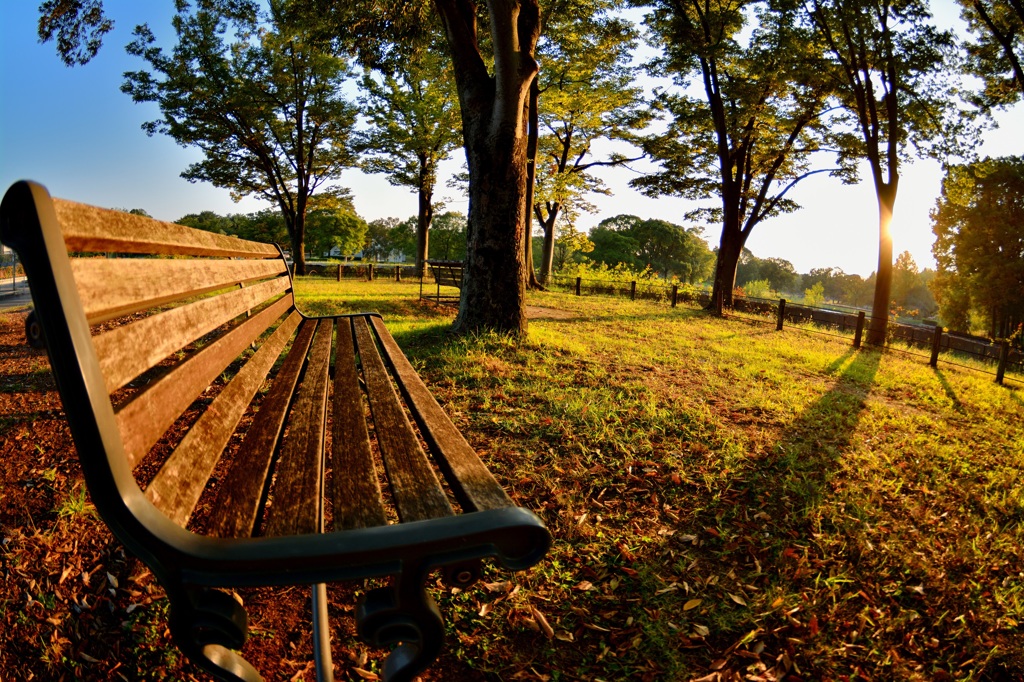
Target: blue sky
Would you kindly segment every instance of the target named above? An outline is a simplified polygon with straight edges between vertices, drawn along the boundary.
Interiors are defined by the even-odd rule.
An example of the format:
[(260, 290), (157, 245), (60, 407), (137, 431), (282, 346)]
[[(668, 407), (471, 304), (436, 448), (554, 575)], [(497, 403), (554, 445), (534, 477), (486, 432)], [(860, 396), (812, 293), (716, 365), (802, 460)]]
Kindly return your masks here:
[[(85, 67), (65, 68), (52, 44), (40, 45), (36, 36), (37, 0), (4, 0), (0, 7), (0, 189), (23, 177), (41, 182), (56, 196), (107, 207), (142, 208), (159, 219), (175, 220), (185, 214), (209, 209), (220, 213), (249, 212), (266, 206), (253, 198), (234, 204), (227, 191), (183, 180), (178, 174), (198, 158), (197, 152), (177, 146), (169, 137), (145, 135), (139, 125), (158, 116), (155, 105), (137, 105), (119, 90), (123, 71), (141, 68), (142, 64), (123, 51), (136, 24), (148, 21), (160, 41), (171, 38), (172, 0), (104, 0), (106, 10), (116, 23), (98, 56)], [(806, 180), (790, 194), (804, 209), (757, 226), (747, 245), (759, 257), (777, 256), (790, 260), (803, 273), (814, 267), (837, 266), (850, 273), (869, 274), (877, 265), (877, 205), (868, 174), (858, 186), (844, 186), (823, 174)], [(940, 191), (941, 174), (936, 163), (920, 161), (903, 168), (893, 230), (895, 253), (908, 249), (921, 267), (933, 266), (929, 214)], [(603, 218), (626, 212), (681, 223), (689, 205), (678, 198), (646, 198), (629, 188), (627, 182), (646, 167), (640, 162), (631, 169), (609, 169), (603, 175), (614, 196), (591, 198), (599, 213), (581, 216), (577, 227), (587, 230)], [(389, 185), (383, 176), (368, 176), (352, 169), (344, 173), (339, 183), (352, 189), (357, 210), (367, 220), (388, 216), (407, 218), (416, 212), (416, 197), (406, 189)], [(993, 155), (1024, 154), (1024, 106), (1000, 115), (1001, 129), (989, 132), (982, 152)], [(956, 22), (956, 5), (944, 0), (933, 4), (942, 23)], [(437, 193), (448, 199), (448, 209), (466, 211), (466, 201), (441, 184)], [(461, 150), (442, 170), (454, 173), (462, 164)], [(718, 233), (705, 232), (712, 244), (717, 243)]]

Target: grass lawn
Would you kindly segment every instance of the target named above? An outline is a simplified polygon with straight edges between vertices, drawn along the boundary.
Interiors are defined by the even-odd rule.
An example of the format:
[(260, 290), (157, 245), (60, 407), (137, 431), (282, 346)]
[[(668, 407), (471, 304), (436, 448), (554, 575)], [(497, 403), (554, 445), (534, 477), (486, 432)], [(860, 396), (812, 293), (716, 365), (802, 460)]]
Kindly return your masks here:
[(868, 679), (1024, 679), (1024, 399), (1020, 390), (996, 386), (991, 377), (955, 368), (932, 369), (918, 357), (853, 349), (849, 341), (761, 324), (717, 319), (692, 308), (550, 293), (531, 294), (529, 304), (573, 313), (531, 320), (528, 342), (516, 344), (492, 335), (458, 339), (446, 333), (455, 311), (421, 305), (411, 284), (308, 281), (301, 282), (299, 303), (311, 312), (378, 310), (443, 405), (519, 504), (537, 511), (555, 536), (549, 559), (527, 574), (492, 573), (483, 588), (441, 596), (441, 608), (453, 623), (448, 652), (475, 670), (501, 674), (493, 679)]
[[(1024, 680), (1024, 396), (1018, 376), (1013, 388), (996, 386), (991, 376), (895, 352), (855, 351), (850, 340), (774, 326), (774, 320), (717, 319), (691, 307), (552, 293), (531, 293), (530, 338), (517, 344), (497, 336), (454, 337), (448, 332), (455, 310), (417, 301), (418, 284), (303, 278), (297, 284), (299, 303), (309, 313), (378, 310), (435, 395), (518, 504), (537, 511), (554, 535), (553, 551), (539, 566), (517, 575), (489, 568), (480, 584), (462, 592), (439, 585), (433, 592), (448, 623), (447, 648), (422, 681), (591, 680)], [(0, 453), (0, 679), (208, 679), (182, 660), (166, 631), (167, 602), (152, 575), (124, 551), (97, 518), (86, 494), (45, 355), (23, 345), (24, 316), (0, 315)], [(270, 680), (312, 680), (307, 591), (243, 590), (252, 632), (244, 651)], [(330, 589), (337, 680), (376, 680), (383, 654), (356, 642), (351, 623), (358, 584)]]

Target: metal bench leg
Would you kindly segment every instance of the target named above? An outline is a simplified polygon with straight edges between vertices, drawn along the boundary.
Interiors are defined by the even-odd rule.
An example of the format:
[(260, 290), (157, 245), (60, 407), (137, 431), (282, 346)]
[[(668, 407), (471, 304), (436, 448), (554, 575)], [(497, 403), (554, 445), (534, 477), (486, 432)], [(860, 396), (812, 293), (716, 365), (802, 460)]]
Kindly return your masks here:
[(356, 614), (357, 632), (361, 639), (375, 646), (396, 646), (385, 661), (383, 672), (385, 682), (410, 682), (436, 659), (442, 647), (444, 635), (444, 622), (436, 605), (424, 586), (427, 571), (420, 565), (406, 566), (391, 586), (370, 590), (359, 605)]
[(216, 589), (184, 587), (180, 590), (168, 591), (170, 605), (169, 624), (175, 643), (191, 661), (223, 680), (235, 682), (258, 682), (263, 679), (252, 666), (233, 650), (241, 649), (246, 639), (247, 627), (247, 615), (243, 608), (231, 595)]
[(333, 666), (330, 641), (330, 630), (328, 618), (326, 585), (321, 583), (312, 586), (313, 633), (313, 647), (317, 678), (318, 682), (333, 682)]

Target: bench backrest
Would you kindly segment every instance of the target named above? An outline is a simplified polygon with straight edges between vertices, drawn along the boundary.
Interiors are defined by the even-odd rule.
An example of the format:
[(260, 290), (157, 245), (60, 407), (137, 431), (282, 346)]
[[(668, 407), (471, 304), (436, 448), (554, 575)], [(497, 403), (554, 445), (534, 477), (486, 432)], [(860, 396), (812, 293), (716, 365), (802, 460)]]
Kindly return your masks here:
[(463, 263), (456, 261), (425, 261), (429, 266), (436, 283), (443, 286), (453, 286), (461, 289), (463, 277)]
[[(119, 498), (129, 507), (143, 494), (170, 519), (184, 525), (233, 430), (229, 425), (238, 422), (302, 319), (294, 306), (291, 280), (284, 257), (277, 247), (49, 197), (45, 189), (32, 183), (17, 183), (4, 197), (0, 235), (21, 254), (30, 280), (37, 310), (85, 474), (98, 508), (108, 504), (105, 495)], [(189, 408), (210, 392), (213, 385), (217, 410), (206, 410), (156, 472), (137, 470), (168, 430), (185, 428), (194, 417)], [(220, 378), (228, 373), (242, 379), (226, 385)], [(142, 494), (136, 478), (147, 484)], [(259, 351), (250, 349), (259, 340)]]

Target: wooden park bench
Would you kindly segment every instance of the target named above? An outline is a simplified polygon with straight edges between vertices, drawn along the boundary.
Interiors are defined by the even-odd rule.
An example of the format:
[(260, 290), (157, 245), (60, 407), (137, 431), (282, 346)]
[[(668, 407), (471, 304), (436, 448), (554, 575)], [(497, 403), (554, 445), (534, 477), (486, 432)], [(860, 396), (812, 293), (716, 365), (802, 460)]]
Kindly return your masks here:
[(393, 648), (384, 666), (385, 680), (409, 680), (430, 665), (442, 647), (444, 624), (424, 582), (438, 568), (448, 585), (464, 588), (478, 579), (482, 559), (492, 558), (509, 569), (525, 569), (544, 557), (551, 538), (534, 513), (515, 506), (427, 389), (376, 313), (314, 318), (297, 311), (285, 259), (277, 247), (52, 198), (41, 185), (19, 181), (8, 190), (0, 207), (0, 238), (17, 251), (25, 265), (38, 318), (92, 501), (117, 538), (150, 568), (166, 591), (170, 605), (169, 625), (175, 642), (192, 661), (225, 680), (259, 680), (261, 676), (238, 654), (247, 633), (247, 613), (223, 587), (312, 585), (312, 625), (318, 678), (332, 679), (325, 582), (390, 576), (390, 586), (370, 589), (357, 608), (357, 632), (368, 644)]
[[(462, 261), (451, 261), (427, 260), (423, 262), (428, 266), (436, 286), (436, 292), (432, 295), (423, 293), (423, 279), (421, 275), (420, 288), (420, 299), (424, 298), (438, 302), (456, 302), (460, 299), (464, 265)], [(441, 286), (456, 288), (460, 290), (460, 294), (442, 294)]]

